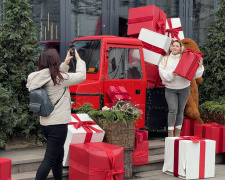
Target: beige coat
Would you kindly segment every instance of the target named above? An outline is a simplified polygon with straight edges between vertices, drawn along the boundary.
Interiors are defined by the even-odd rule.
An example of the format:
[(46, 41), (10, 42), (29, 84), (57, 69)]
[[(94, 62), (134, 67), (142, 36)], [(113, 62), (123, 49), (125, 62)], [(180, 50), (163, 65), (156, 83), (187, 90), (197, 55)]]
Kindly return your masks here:
[[(62, 75), (64, 77), (64, 81), (59, 84), (61, 85), (56, 85), (54, 86), (53, 82), (51, 79), (50, 73), (48, 68), (43, 70), (31, 73), (28, 77), (26, 86), (28, 89), (30, 91), (34, 89), (39, 88), (43, 86), (46, 90), (53, 105), (59, 99), (61, 100), (58, 102), (53, 111), (48, 117), (40, 117), (40, 124), (44, 126), (59, 124), (66, 124), (71, 121), (71, 102), (69, 89), (68, 87), (72, 85), (75, 85), (80, 83), (86, 79), (86, 66), (84, 61), (82, 60), (78, 60), (77, 63), (76, 69), (76, 73), (69, 73), (68, 74), (69, 66), (63, 63), (60, 66), (61, 71), (63, 72)], [(65, 89), (66, 87), (66, 91), (63, 96), (62, 95)], [(61, 99), (60, 99), (61, 95), (62, 97)]]

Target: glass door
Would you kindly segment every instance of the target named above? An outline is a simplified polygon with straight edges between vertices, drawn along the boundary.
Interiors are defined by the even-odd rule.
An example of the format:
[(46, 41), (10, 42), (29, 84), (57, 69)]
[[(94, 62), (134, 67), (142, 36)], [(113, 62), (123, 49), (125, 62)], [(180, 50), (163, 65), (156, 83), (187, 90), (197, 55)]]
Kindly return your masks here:
[(87, 0), (71, 0), (71, 40), (78, 37), (87, 36), (101, 35), (102, 33), (102, 0), (91, 0), (93, 1)]

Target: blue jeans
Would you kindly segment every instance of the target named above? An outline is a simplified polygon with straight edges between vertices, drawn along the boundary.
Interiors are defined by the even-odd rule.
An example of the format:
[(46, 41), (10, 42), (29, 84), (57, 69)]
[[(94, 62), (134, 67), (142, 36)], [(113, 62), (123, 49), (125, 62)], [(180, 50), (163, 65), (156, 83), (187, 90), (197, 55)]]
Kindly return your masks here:
[(53, 175), (55, 180), (62, 180), (62, 163), (64, 155), (64, 145), (67, 135), (67, 124), (61, 124), (59, 125), (58, 125), (41, 126), (42, 134), (46, 137), (47, 141), (47, 145), (45, 154), (44, 159), (38, 169), (36, 175), (36, 179), (34, 180), (43, 180), (47, 179), (47, 177), (51, 169), (52, 169)]
[(165, 88), (165, 95), (168, 106), (168, 111), (169, 109), (168, 116), (168, 128), (169, 130), (173, 130), (174, 129), (174, 125), (178, 126), (179, 130), (181, 127), (183, 122), (183, 118), (184, 110), (186, 103), (190, 94), (190, 87), (186, 87), (188, 88), (180, 89), (173, 89)]

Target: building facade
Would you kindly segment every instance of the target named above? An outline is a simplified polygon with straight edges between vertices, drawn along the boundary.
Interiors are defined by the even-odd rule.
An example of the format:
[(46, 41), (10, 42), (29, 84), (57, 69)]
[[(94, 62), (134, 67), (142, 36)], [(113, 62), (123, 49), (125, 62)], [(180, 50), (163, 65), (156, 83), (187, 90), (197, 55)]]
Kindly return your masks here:
[[(168, 18), (180, 17), (185, 37), (193, 39), (199, 46), (203, 45), (206, 40), (207, 29), (215, 19), (211, 12), (217, 8), (217, 0), (30, 0), (31, 5), (32, 3), (33, 19), (39, 32), (38, 35), (38, 41), (50, 43), (53, 42), (58, 44), (61, 58), (65, 57), (65, 54), (70, 42), (75, 38), (82, 36), (107, 35), (126, 36), (128, 19), (129, 8), (131, 8), (149, 5), (156, 5), (166, 13)], [(2, 3), (0, 7), (2, 9)]]

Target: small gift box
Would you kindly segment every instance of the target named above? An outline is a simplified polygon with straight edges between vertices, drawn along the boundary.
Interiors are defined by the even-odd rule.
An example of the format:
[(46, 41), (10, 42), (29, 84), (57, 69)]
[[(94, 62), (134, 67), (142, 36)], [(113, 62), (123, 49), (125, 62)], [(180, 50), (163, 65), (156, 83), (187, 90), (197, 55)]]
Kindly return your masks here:
[(165, 34), (166, 22), (166, 13), (165, 13), (155, 5), (148, 5), (150, 6), (146, 6), (135, 8), (130, 8), (129, 11), (128, 24), (128, 28), (127, 35), (129, 36), (138, 37), (138, 35), (140, 32), (141, 28), (145, 28), (161, 34)]
[(63, 166), (68, 166), (69, 152), (69, 145), (71, 144), (75, 144), (91, 142), (102, 142), (104, 137), (105, 132), (86, 114), (71, 114), (71, 121), (73, 122), (68, 123), (68, 131), (66, 140), (64, 146), (64, 153)]
[(198, 63), (201, 57), (203, 57), (203, 54), (201, 53), (196, 52), (190, 49), (186, 49), (183, 53), (181, 58), (174, 72), (175, 73), (191, 81), (193, 78), (197, 70), (199, 65)]
[(167, 36), (172, 38), (174, 40), (180, 40), (184, 39), (184, 35), (181, 25), (180, 18), (167, 18), (166, 21), (166, 34)]
[(140, 143), (147, 140), (148, 138), (148, 131), (138, 129), (137, 127), (135, 130), (135, 148), (137, 148), (139, 143)]
[(123, 86), (109, 86), (108, 91), (107, 89), (107, 93), (114, 104), (119, 100), (130, 101), (131, 99), (130, 95), (129, 94)]
[(72, 144), (70, 145), (69, 168), (69, 180), (75, 180), (73, 179), (80, 180), (113, 180), (111, 179), (123, 180), (124, 178), (123, 155), (123, 148), (121, 147), (105, 143), (87, 143), (83, 144)]
[(160, 34), (144, 28), (142, 28), (139, 35), (138, 40), (139, 38), (142, 42), (144, 56), (144, 60), (155, 65), (158, 65), (163, 56), (165, 55), (168, 50), (172, 40), (170, 37)]
[(149, 147), (149, 141), (143, 141), (137, 145), (139, 146), (133, 150), (132, 153), (132, 165), (141, 165), (148, 164)]
[(165, 140), (165, 156), (163, 168), (163, 172), (184, 179), (200, 179), (214, 177), (215, 175), (215, 141), (193, 136), (187, 136), (183, 137), (167, 137)]
[(219, 125), (221, 124), (214, 123), (211, 123), (207, 124), (200, 124), (202, 125), (196, 124), (194, 126), (194, 135), (213, 140), (217, 141), (216, 142), (216, 153), (221, 153), (225, 152), (224, 150), (225, 142), (225, 126)]
[(11, 180), (11, 169), (12, 163), (11, 159), (4, 158), (0, 158), (0, 180)]
[(180, 135), (183, 136), (193, 136), (194, 134), (194, 125), (197, 124), (197, 120), (189, 119), (185, 117), (183, 118), (183, 122)]

